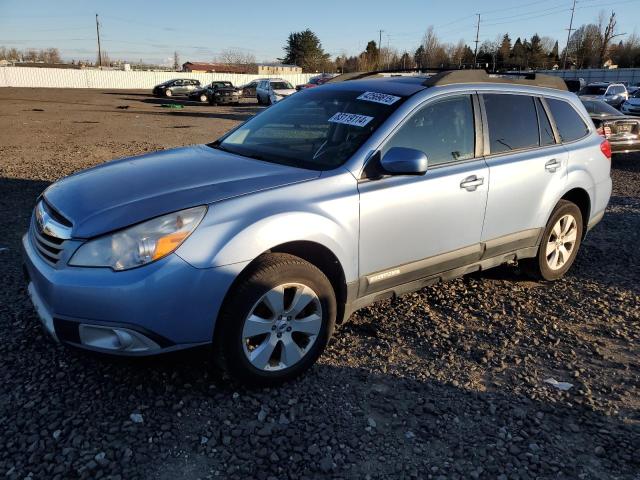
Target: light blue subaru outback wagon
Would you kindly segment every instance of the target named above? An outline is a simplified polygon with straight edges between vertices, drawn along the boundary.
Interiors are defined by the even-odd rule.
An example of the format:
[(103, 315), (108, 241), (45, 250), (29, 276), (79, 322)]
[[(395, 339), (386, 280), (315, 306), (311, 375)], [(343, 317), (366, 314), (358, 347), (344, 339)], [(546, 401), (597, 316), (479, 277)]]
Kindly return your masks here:
[(562, 278), (574, 261), (584, 235), (602, 218), (611, 193), (609, 143), (599, 136), (582, 104), (557, 78), (541, 76), (511, 80), (476, 71), (452, 71), (429, 77), (361, 77), (302, 91), (269, 108), (214, 142), (118, 160), (69, 176), (50, 186), (38, 200), (23, 244), (29, 293), (44, 327), (57, 341), (92, 350), (122, 355), (148, 355), (209, 344), (229, 373), (241, 382), (257, 385), (274, 385), (307, 370), (322, 353), (336, 325), (367, 304), (475, 271), (517, 261), (542, 280)]

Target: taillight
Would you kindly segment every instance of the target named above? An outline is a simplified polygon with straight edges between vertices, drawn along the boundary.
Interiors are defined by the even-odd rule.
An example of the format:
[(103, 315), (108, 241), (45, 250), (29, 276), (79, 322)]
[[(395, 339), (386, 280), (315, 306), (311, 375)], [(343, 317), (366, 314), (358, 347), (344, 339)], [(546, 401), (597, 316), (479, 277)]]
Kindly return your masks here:
[(605, 140), (602, 141), (600, 145), (600, 149), (607, 159), (611, 160), (612, 155), (611, 146), (609, 141), (605, 139)]

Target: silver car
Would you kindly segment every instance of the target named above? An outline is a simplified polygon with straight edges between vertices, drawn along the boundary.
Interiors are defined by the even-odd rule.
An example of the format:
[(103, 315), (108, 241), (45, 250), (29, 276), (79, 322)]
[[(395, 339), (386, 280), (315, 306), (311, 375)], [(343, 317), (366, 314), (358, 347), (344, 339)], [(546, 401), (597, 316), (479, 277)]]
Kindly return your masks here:
[(598, 100), (603, 101), (616, 108), (620, 108), (622, 104), (628, 100), (629, 95), (624, 84), (620, 83), (615, 83), (597, 82), (588, 85), (585, 87), (578, 93), (581, 99), (588, 101)]
[(218, 361), (235, 378), (249, 384), (272, 385), (292, 378), (310, 368), (325, 348), (336, 327), (363, 306), (471, 272), (518, 262), (538, 279), (559, 280), (572, 266), (586, 233), (602, 219), (611, 194), (610, 144), (597, 132), (583, 105), (559, 78), (542, 76), (512, 81), (476, 71), (454, 71), (430, 77), (367, 78), (333, 82), (297, 93), (270, 107), (211, 144), (186, 147), (107, 163), (50, 185), (37, 204), (28, 234), (23, 239), (29, 293), (45, 328), (60, 342), (105, 353), (140, 356), (210, 344)]
[(264, 79), (257, 84), (256, 91), (256, 97), (259, 104), (264, 105), (271, 105), (283, 99), (296, 92), (296, 90), (290, 82), (280, 79)]

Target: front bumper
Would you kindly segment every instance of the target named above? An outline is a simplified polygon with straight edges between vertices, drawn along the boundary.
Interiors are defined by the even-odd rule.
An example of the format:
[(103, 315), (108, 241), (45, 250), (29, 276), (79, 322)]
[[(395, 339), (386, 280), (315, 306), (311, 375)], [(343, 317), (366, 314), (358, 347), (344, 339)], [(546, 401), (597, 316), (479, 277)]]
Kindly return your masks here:
[[(136, 356), (154, 354), (193, 347), (211, 342), (219, 309), (229, 288), (246, 263), (214, 268), (202, 269), (195, 268), (175, 254), (145, 266), (121, 272), (115, 272), (107, 268), (70, 267), (65, 265), (53, 266), (43, 260), (37, 252), (27, 234), (22, 241), (25, 271), (29, 282), (28, 291), (38, 314), (47, 331), (57, 340), (83, 348), (115, 354)], [(132, 348), (119, 348), (128, 345)]]
[(239, 102), (241, 97), (238, 95), (230, 95), (228, 96), (222, 95), (218, 96), (214, 96), (212, 97), (212, 101), (218, 104), (228, 104), (235, 103)]

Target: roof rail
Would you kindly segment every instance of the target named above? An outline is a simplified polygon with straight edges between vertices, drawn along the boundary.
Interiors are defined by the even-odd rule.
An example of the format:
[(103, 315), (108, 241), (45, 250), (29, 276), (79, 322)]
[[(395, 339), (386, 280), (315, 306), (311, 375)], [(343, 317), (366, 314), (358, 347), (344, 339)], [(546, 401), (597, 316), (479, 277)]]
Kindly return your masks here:
[[(426, 68), (415, 68), (411, 69), (400, 69), (380, 70), (368, 72), (356, 72), (341, 74), (331, 79), (326, 83), (334, 83), (352, 80), (380, 77), (384, 74), (405, 73), (432, 73), (433, 75), (424, 81), (423, 85), (428, 87), (467, 83), (498, 83), (517, 84), (550, 88), (562, 90), (568, 90), (563, 79), (559, 77), (533, 72), (491, 72), (479, 69)], [(507, 78), (509, 77), (521, 77), (519, 78)]]

